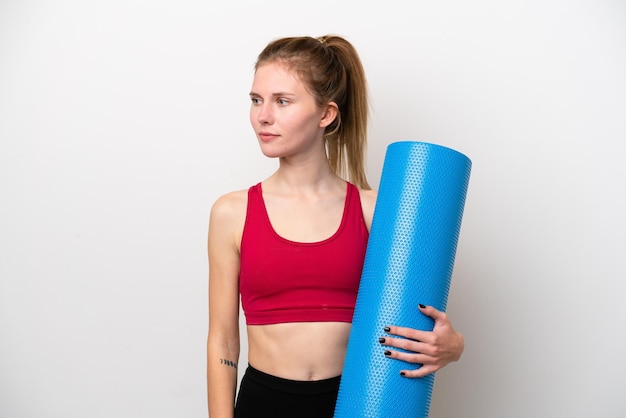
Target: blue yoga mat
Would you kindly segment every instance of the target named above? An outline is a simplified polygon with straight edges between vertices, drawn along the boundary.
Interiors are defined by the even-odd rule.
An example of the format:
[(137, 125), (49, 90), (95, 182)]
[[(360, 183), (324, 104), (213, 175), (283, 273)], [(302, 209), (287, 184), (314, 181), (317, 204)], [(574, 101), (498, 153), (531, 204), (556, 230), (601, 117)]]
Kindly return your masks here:
[(435, 322), (418, 311), (418, 304), (430, 305), (444, 312), (446, 307), (472, 162), (465, 155), (446, 147), (422, 142), (400, 141), (389, 145), (386, 152), (355, 310), (335, 412), (334, 418), (420, 418), (428, 416), (435, 374), (431, 374), (423, 378), (411, 379), (399, 376), (400, 370), (416, 368), (420, 366), (388, 358), (383, 355), (385, 348), (377, 342), (385, 326), (394, 325), (432, 331)]

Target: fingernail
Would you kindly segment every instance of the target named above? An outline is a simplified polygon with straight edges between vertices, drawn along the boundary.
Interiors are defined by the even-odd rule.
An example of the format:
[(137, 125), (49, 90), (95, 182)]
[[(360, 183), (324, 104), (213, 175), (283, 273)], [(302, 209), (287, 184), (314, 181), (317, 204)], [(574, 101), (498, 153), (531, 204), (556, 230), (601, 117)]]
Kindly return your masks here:
[(383, 337), (379, 338), (379, 342), (380, 344), (384, 344), (385, 342), (385, 338), (381, 338)]
[(423, 309), (427, 307), (425, 305), (420, 303), (419, 306), (419, 307)]
[(390, 356), (391, 355), (391, 351), (387, 350), (384, 352), (385, 357), (386, 356)]
[(390, 327), (386, 326), (385, 328), (384, 326), (384, 331), (386, 332), (390, 332)]
[(405, 376), (405, 372), (403, 371), (401, 372), (400, 373), (401, 376)]

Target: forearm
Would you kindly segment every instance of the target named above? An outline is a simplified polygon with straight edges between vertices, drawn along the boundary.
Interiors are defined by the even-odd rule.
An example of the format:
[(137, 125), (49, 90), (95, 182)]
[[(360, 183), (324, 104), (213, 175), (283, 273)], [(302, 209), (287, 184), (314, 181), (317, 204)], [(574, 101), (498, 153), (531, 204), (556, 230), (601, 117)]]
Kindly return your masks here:
[(237, 370), (239, 354), (238, 343), (236, 347), (230, 347), (218, 344), (212, 344), (210, 339), (207, 345), (207, 381), (208, 409), (210, 418), (232, 418), (234, 414), (234, 407), (237, 382)]

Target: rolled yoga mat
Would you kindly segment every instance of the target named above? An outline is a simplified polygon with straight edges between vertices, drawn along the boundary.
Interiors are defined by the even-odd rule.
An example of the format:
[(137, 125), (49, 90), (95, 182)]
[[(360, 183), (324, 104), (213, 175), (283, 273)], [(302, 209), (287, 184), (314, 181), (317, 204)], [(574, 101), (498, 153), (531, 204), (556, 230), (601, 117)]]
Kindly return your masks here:
[(435, 321), (418, 311), (418, 304), (430, 305), (444, 312), (446, 307), (472, 162), (464, 155), (447, 147), (421, 142), (403, 141), (390, 144), (386, 152), (353, 319), (334, 417), (339, 418), (420, 418), (428, 416), (435, 373), (422, 378), (412, 379), (400, 376), (401, 369), (416, 369), (419, 365), (387, 358), (383, 354), (386, 348), (380, 345), (378, 338), (385, 335), (383, 328), (389, 324), (431, 331)]

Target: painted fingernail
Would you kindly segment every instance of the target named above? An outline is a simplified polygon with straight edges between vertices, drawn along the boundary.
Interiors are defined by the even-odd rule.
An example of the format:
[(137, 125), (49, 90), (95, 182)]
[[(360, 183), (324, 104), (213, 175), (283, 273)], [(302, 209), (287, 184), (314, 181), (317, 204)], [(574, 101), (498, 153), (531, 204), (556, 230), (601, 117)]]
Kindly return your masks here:
[(387, 350), (384, 352), (385, 357), (386, 356), (390, 356), (391, 355), (391, 351)]
[(403, 371), (401, 372), (400, 373), (401, 376), (405, 376), (405, 372)]
[(390, 327), (386, 326), (385, 328), (384, 326), (384, 331), (386, 332), (390, 332)]
[(380, 344), (384, 344), (385, 342), (385, 338), (381, 338), (383, 337), (379, 338), (379, 342)]
[(425, 305), (420, 303), (419, 306), (419, 307), (423, 309), (423, 308), (427, 308), (426, 307)]

